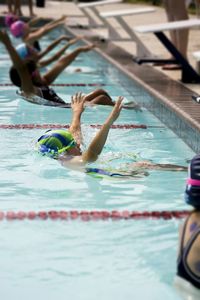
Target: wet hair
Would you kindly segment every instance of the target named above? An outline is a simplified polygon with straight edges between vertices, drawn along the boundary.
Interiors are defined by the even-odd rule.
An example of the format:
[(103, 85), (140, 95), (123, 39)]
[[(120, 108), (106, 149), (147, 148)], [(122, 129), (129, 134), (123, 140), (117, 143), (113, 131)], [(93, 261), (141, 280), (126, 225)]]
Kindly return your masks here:
[[(13, 65), (10, 69), (9, 74), (11, 82), (15, 85), (19, 87), (21, 87), (21, 79), (19, 73), (15, 67)], [(26, 65), (30, 74), (31, 75), (36, 69), (36, 63), (32, 60), (27, 60)]]

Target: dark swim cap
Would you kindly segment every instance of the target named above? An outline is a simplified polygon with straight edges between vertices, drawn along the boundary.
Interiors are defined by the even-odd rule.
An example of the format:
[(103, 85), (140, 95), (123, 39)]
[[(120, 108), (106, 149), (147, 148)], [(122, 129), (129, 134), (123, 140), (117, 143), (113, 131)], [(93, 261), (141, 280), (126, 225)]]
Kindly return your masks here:
[(188, 178), (186, 183), (185, 198), (186, 203), (198, 209), (200, 209), (200, 154), (197, 154), (191, 161), (188, 170)]
[[(9, 74), (11, 82), (15, 85), (19, 87), (21, 87), (21, 79), (19, 74), (17, 70), (14, 66), (12, 66), (9, 71)], [(30, 74), (31, 75), (37, 68), (36, 63), (32, 60), (28, 60), (25, 62), (27, 67)]]
[(62, 130), (50, 130), (48, 131), (43, 135), (39, 138), (36, 144), (36, 148), (42, 155), (46, 155), (56, 159), (58, 155), (76, 146), (76, 143), (72, 135), (69, 131), (64, 130), (60, 129)]

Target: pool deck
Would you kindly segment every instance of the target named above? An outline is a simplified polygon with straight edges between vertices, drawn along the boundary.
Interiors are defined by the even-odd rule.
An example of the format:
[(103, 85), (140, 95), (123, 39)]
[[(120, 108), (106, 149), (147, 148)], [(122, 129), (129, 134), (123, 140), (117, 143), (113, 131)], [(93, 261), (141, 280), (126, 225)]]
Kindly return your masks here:
[[(200, 131), (200, 105), (191, 99), (192, 94), (200, 94), (200, 84), (184, 84), (180, 82), (181, 70), (171, 71), (165, 71), (160, 67), (156, 67), (151, 64), (139, 65), (132, 60), (133, 56), (136, 51), (135, 46), (133, 42), (117, 41), (119, 42), (99, 42), (96, 51), (104, 53), (113, 62), (126, 73), (137, 81), (142, 83), (149, 91), (163, 101), (171, 110), (176, 112), (180, 117), (185, 119), (196, 130)], [(46, 1), (45, 8), (34, 7), (34, 13), (45, 18), (57, 18), (64, 14), (70, 17), (66, 21), (66, 25), (70, 27), (75, 34), (80, 34), (84, 33), (88, 34), (88, 30), (74, 29), (73, 26), (78, 23), (84, 26), (88, 24), (87, 20), (78, 7), (72, 2)], [(158, 23), (162, 23), (167, 20), (164, 8), (154, 7), (157, 11), (143, 15), (127, 16), (123, 19), (132, 27), (140, 25), (145, 25)], [(154, 54), (164, 58), (170, 57), (166, 50), (153, 34), (138, 34), (141, 39), (149, 49), (154, 49)], [(190, 30), (188, 53), (188, 57), (189, 61), (194, 68), (196, 63), (192, 53), (196, 51), (200, 50), (199, 28)], [(103, 12), (115, 10), (141, 7), (141, 5), (122, 3), (105, 6), (99, 6), (99, 11)], [(106, 35), (107, 31), (105, 29), (95, 29), (95, 33)], [(21, 6), (25, 16), (28, 16), (28, 6)], [(0, 12), (7, 11), (7, 5), (0, 5)], [(92, 38), (86, 38), (89, 42)], [(189, 16), (193, 18), (196, 16)]]

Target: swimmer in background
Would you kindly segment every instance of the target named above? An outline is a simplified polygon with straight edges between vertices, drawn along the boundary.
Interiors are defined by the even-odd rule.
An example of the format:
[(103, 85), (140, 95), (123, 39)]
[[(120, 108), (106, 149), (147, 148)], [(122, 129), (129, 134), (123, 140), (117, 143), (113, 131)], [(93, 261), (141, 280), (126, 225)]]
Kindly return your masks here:
[[(34, 41), (34, 47), (29, 44), (23, 43), (17, 45), (16, 49), (19, 55), (22, 59), (26, 59), (33, 60), (37, 63), (38, 67), (44, 67), (55, 61), (59, 59), (60, 57), (69, 47), (77, 42), (83, 38), (83, 36), (78, 36), (74, 38), (71, 37), (66, 35), (62, 35), (47, 46), (46, 49), (41, 51), (41, 47), (40, 47), (38, 42)], [(18, 16), (12, 14), (8, 14), (5, 18), (5, 24), (9, 29), (12, 24), (18, 20)], [(68, 41), (68, 45), (67, 42), (65, 45), (49, 58), (45, 59), (42, 60), (42, 58), (55, 48), (58, 45), (63, 41)], [(43, 18), (35, 17), (28, 22), (28, 25), (31, 26), (33, 25), (42, 19)], [(73, 72), (80, 72), (82, 71), (79, 67)]]
[(200, 299), (200, 153), (191, 160), (188, 171), (188, 178), (186, 183), (185, 198), (186, 203), (194, 207), (190, 214), (184, 222), (179, 231), (179, 250), (177, 264), (177, 275), (175, 279), (175, 284), (178, 289), (183, 293), (184, 299)]
[(68, 131), (66, 130), (49, 130), (42, 135), (38, 140), (36, 147), (37, 151), (52, 158), (59, 160), (64, 167), (70, 168), (85, 172), (91, 175), (105, 175), (113, 177), (120, 177), (124, 176), (129, 177), (137, 177), (137, 175), (145, 175), (145, 169), (154, 169), (176, 171), (184, 171), (188, 168), (180, 166), (167, 164), (156, 164), (145, 161), (132, 164), (129, 164), (129, 170), (124, 172), (112, 172), (96, 168), (92, 168), (86, 167), (87, 163), (95, 162), (102, 151), (107, 139), (109, 131), (114, 121), (118, 118), (123, 107), (122, 104), (123, 97), (118, 98), (113, 109), (101, 128), (88, 147), (88, 149), (82, 153), (81, 150), (81, 146), (83, 143), (83, 139), (81, 129), (81, 117), (84, 110), (85, 98), (81, 93), (76, 93), (72, 98), (72, 120)]
[[(79, 37), (69, 39), (69, 37), (65, 35), (62, 35), (48, 46), (47, 46), (45, 50), (39, 51), (34, 48), (36, 47), (33, 47), (24, 43), (20, 44), (16, 47), (16, 49), (21, 59), (26, 60), (31, 60), (35, 62), (36, 63), (38, 68), (45, 67), (55, 61), (59, 59), (70, 46), (73, 45), (82, 39), (84, 37), (78, 36)], [(57, 52), (50, 57), (46, 59), (42, 59), (42, 58), (55, 48), (58, 44), (59, 44), (63, 41), (67, 41), (67, 43), (60, 48)]]
[(32, 23), (29, 23), (19, 20), (11, 24), (10, 29), (11, 32), (13, 36), (17, 38), (21, 38), (23, 42), (29, 45), (34, 47), (34, 43), (40, 39), (51, 31), (62, 25), (66, 24), (65, 23), (66, 16), (63, 16), (58, 19), (52, 21), (46, 24), (39, 28), (34, 30), (30, 27), (37, 20), (36, 17)]
[[(7, 50), (13, 63), (13, 66), (10, 71), (10, 78), (14, 85), (20, 87), (23, 96), (28, 98), (32, 97), (34, 103), (34, 96), (38, 96), (50, 102), (45, 105), (52, 105), (66, 107), (70, 107), (71, 105), (67, 103), (58, 96), (53, 89), (49, 88), (49, 86), (60, 74), (79, 54), (83, 52), (87, 52), (94, 48), (94, 44), (79, 47), (69, 54), (63, 55), (51, 69), (45, 74), (41, 76), (36, 64), (34, 61), (22, 61), (12, 44), (7, 33), (4, 31), (0, 31), (0, 41), (3, 43)], [(96, 104), (113, 106), (115, 103), (111, 98), (107, 92), (102, 89), (97, 89), (86, 95), (85, 96), (85, 104), (88, 105), (96, 105)], [(134, 103), (123, 105), (123, 108), (132, 109), (138, 110), (138, 105)]]

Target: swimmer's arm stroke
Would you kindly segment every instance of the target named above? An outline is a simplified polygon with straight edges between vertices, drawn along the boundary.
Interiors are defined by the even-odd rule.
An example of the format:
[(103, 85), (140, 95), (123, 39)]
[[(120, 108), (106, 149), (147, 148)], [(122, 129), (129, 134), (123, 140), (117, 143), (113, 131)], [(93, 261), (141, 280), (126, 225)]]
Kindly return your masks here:
[(82, 155), (82, 161), (85, 163), (89, 162), (93, 162), (97, 160), (99, 158), (98, 157), (102, 151), (107, 139), (109, 131), (111, 127), (111, 126), (118, 117), (121, 111), (122, 107), (123, 96), (122, 98), (121, 95), (116, 102), (114, 107), (107, 119), (91, 143), (88, 148)]
[(64, 16), (56, 20), (55, 20), (45, 25), (41, 28), (36, 31), (32, 32), (31, 31), (26, 39), (25, 37), (25, 42), (30, 43), (32, 43), (37, 40), (41, 38), (48, 33), (59, 26), (64, 24), (64, 23), (66, 16)]
[(57, 39), (52, 42), (52, 43), (47, 46), (45, 50), (40, 51), (37, 56), (38, 56), (38, 59), (40, 59), (47, 54), (57, 46), (61, 41), (66, 40), (68, 41), (69, 39), (69, 37), (65, 35), (60, 36), (58, 39)]
[(28, 95), (35, 94), (35, 89), (32, 83), (32, 81), (30, 75), (26, 66), (22, 60), (13, 46), (8, 35), (5, 30), (0, 30), (0, 41), (3, 43), (7, 50), (9, 54), (14, 66), (17, 70), (19, 73), (21, 81), (22, 82), (21, 87), (24, 93)]
[[(80, 37), (78, 37), (71, 40), (71, 41), (67, 43), (59, 50), (53, 55), (47, 59), (40, 60), (39, 63), (39, 67), (44, 67), (55, 61), (59, 59), (64, 52), (72, 45), (74, 44), (82, 38)], [(42, 52), (46, 52), (38, 55), (38, 56), (42, 57), (49, 52), (61, 41), (65, 39), (66, 39), (65, 36), (55, 41), (48, 47), (46, 47), (50, 49), (46, 49)], [(53, 43), (55, 43), (56, 44), (52, 46)], [(44, 51), (48, 50), (47, 51), (47, 52)]]
[(80, 145), (82, 144), (82, 140), (81, 123), (81, 117), (84, 110), (85, 97), (84, 96), (80, 91), (79, 93), (77, 93), (71, 97), (71, 107), (73, 112), (72, 115), (72, 120), (70, 125), (69, 130), (73, 136), (77, 144)]

